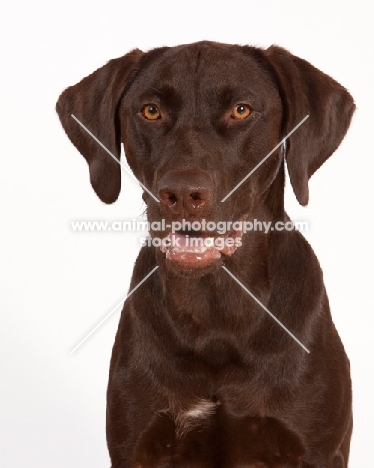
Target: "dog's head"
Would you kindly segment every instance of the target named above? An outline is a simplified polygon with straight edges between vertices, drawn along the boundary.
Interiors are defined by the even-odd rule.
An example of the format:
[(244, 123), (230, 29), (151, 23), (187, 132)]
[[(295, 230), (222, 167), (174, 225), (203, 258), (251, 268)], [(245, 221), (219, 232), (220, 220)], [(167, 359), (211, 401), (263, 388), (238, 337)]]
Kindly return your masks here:
[[(291, 132), (287, 142), (286, 159), (291, 182), (298, 201), (305, 206), (308, 201), (308, 179), (337, 148), (346, 133), (354, 108), (352, 97), (342, 86), (307, 62), (278, 47), (265, 50), (252, 47), (202, 42), (177, 47), (155, 49), (147, 53), (135, 50), (120, 58), (112, 60), (76, 85), (65, 90), (58, 100), (57, 110), (66, 133), (88, 162), (92, 186), (101, 200), (110, 204), (118, 198), (121, 184), (119, 163), (113, 157), (120, 158), (120, 146), (123, 141), (127, 161), (136, 177), (149, 191), (144, 191), (149, 223), (165, 220), (161, 230), (151, 229), (151, 235), (162, 239), (161, 251), (172, 268), (202, 270), (219, 263), (220, 257), (232, 255), (240, 244), (243, 232), (240, 222), (254, 218), (273, 220), (282, 216), (284, 146), (279, 142)], [(72, 114), (111, 152), (111, 156), (72, 118)], [(216, 228), (219, 222), (226, 222), (227, 231), (222, 237)], [(203, 239), (203, 244), (189, 245), (190, 238)], [(292, 131), (306, 116), (310, 116), (297, 130)], [(252, 171), (248, 179), (239, 184)]]

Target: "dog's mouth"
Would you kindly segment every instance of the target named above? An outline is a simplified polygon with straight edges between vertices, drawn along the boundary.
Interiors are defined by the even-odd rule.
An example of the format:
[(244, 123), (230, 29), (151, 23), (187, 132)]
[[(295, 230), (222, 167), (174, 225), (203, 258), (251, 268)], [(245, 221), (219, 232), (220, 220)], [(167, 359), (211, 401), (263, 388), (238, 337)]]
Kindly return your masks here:
[[(208, 267), (217, 262), (223, 257), (231, 256), (242, 244), (243, 228), (230, 231), (227, 235), (213, 235), (209, 232), (188, 230), (184, 231), (182, 230), (167, 234), (162, 240), (160, 248), (161, 252), (165, 253), (166, 259), (182, 268), (189, 269), (200, 269)], [(247, 218), (247, 214), (239, 220), (243, 221)]]

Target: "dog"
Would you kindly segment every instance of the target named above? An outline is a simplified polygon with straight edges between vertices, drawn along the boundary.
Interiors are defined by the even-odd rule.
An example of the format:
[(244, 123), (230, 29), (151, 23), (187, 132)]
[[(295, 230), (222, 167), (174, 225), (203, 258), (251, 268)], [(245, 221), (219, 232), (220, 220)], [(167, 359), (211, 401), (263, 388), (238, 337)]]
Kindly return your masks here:
[[(266, 49), (205, 41), (181, 46), (157, 48), (145, 53), (136, 49), (108, 63), (61, 94), (56, 108), (66, 134), (88, 162), (92, 187), (103, 202), (112, 204), (120, 194), (121, 182), (119, 161), (122, 141), (129, 166), (144, 189), (143, 197), (150, 226), (150, 242), (142, 247), (134, 268), (130, 289), (134, 289), (154, 268), (158, 267), (125, 302), (113, 350), (107, 396), (107, 442), (113, 468), (274, 468), (347, 468), (352, 427), (350, 363), (332, 320), (320, 266), (309, 244), (297, 230), (244, 230), (248, 223), (287, 223), (289, 219), (284, 208), (285, 164), (299, 204), (308, 204), (308, 180), (337, 148), (347, 132), (355, 107), (352, 97), (344, 87), (306, 61), (275, 45)], [(224, 221), (229, 227), (223, 236), (213, 227)], [(203, 241), (201, 245), (189, 246), (191, 239)]]

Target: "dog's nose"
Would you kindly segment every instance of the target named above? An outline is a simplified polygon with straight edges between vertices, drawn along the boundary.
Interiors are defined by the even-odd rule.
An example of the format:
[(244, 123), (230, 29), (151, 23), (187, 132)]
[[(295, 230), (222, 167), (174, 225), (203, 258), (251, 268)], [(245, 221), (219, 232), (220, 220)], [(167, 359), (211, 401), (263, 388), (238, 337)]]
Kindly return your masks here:
[(158, 191), (161, 204), (166, 208), (169, 213), (182, 215), (185, 217), (199, 213), (208, 208), (212, 197), (212, 183), (210, 178), (207, 174), (200, 172), (169, 172), (160, 179), (158, 186)]

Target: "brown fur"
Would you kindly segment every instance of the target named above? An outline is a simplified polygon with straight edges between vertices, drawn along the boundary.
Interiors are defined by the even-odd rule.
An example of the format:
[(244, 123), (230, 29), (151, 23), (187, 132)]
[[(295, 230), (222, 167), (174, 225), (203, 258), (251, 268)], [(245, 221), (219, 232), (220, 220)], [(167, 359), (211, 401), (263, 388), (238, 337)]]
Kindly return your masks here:
[[(160, 268), (125, 302), (114, 346), (108, 387), (107, 438), (113, 468), (151, 467), (252, 468), (338, 468), (347, 466), (352, 422), (349, 362), (332, 321), (319, 264), (310, 246), (298, 232), (250, 232), (244, 235), (242, 248), (207, 267), (187, 269), (166, 259), (164, 254), (154, 247), (143, 247), (136, 263), (130, 288), (135, 287), (157, 264)], [(284, 160), (279, 149), (224, 203), (219, 202), (307, 113), (311, 117), (288, 139), (286, 159), (293, 189), (301, 205), (308, 203), (308, 179), (336, 149), (347, 131), (355, 107), (352, 98), (342, 86), (303, 60), (276, 46), (266, 49), (204, 42), (176, 47), (156, 49), (146, 53), (137, 50), (112, 61), (61, 94), (56, 107), (66, 133), (88, 162), (93, 189), (104, 202), (114, 202), (120, 191), (120, 167), (70, 116), (73, 112), (119, 159), (122, 140), (129, 165), (138, 179), (156, 195), (170, 189), (183, 201), (197, 184), (203, 187), (199, 204), (174, 209), (144, 193), (149, 220), (237, 220), (248, 214), (249, 218), (272, 222), (289, 220), (283, 206), (284, 182)], [(221, 268), (222, 263), (311, 351), (309, 355), (257, 305)], [(229, 110), (239, 102), (249, 102), (253, 111), (249, 118), (239, 122), (229, 118)], [(158, 105), (164, 118), (150, 123), (141, 116), (141, 106), (150, 102)], [(203, 401), (212, 403), (205, 417), (190, 422), (189, 411)]]

